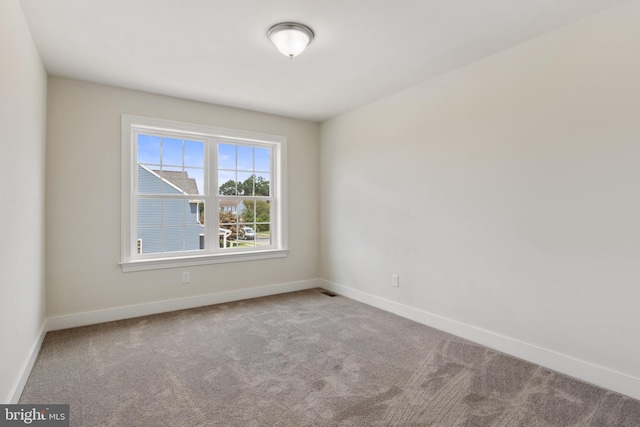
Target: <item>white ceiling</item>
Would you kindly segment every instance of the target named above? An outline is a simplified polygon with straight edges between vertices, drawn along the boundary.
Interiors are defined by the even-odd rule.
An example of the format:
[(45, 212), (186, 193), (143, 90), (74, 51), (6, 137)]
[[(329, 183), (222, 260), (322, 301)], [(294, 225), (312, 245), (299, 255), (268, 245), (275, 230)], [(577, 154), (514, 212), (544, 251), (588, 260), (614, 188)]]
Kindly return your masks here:
[[(625, 0), (250, 0), (21, 0), (26, 17), (47, 70), (50, 74), (310, 120), (321, 121), (578, 20)], [(283, 21), (297, 21), (314, 29), (316, 38), (304, 53), (291, 60), (280, 54), (266, 37), (270, 26)]]

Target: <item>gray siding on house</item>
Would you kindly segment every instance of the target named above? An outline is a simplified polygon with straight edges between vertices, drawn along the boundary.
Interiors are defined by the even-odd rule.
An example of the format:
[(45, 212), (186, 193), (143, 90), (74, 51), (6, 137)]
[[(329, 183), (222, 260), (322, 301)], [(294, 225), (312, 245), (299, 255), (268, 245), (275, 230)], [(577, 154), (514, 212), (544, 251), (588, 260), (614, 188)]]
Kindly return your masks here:
[[(181, 199), (144, 198), (138, 200), (137, 210), (138, 214), (137, 223), (137, 239), (142, 240), (142, 253), (149, 253), (170, 252), (200, 249), (200, 234), (204, 234), (204, 226), (198, 223), (198, 202)], [(144, 194), (156, 193), (169, 194), (184, 194), (178, 190), (160, 177), (138, 165), (138, 192)]]

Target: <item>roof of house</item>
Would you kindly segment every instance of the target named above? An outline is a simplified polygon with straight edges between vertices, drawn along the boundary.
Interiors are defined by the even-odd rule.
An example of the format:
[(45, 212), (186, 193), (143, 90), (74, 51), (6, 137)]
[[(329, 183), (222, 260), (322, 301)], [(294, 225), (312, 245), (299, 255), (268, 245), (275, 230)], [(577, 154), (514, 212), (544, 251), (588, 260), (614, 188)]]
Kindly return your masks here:
[(238, 204), (242, 202), (241, 200), (233, 199), (220, 199), (219, 202), (219, 206), (224, 207), (234, 207), (238, 205)]
[(193, 194), (198, 195), (199, 193), (196, 181), (194, 178), (190, 178), (187, 172), (181, 171), (175, 171), (153, 170), (153, 172), (171, 183), (187, 194)]

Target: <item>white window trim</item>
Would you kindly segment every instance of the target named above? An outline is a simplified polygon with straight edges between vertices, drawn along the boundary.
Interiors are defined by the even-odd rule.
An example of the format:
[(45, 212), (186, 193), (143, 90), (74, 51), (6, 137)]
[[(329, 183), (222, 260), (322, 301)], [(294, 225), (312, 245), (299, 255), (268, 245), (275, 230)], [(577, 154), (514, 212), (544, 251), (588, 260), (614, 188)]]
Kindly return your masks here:
[[(199, 265), (247, 261), (287, 257), (288, 253), (287, 182), (287, 138), (283, 136), (209, 126), (133, 115), (123, 114), (121, 118), (121, 175), (121, 267), (123, 272), (185, 267)], [(133, 239), (133, 225), (136, 220), (133, 207), (136, 187), (135, 179), (136, 156), (133, 140), (134, 131), (145, 129), (150, 131), (175, 132), (187, 132), (196, 137), (243, 143), (264, 143), (275, 144), (272, 162), (277, 162), (279, 168), (273, 170), (273, 183), (275, 220), (273, 225), (277, 231), (273, 237), (272, 248), (235, 251), (220, 253), (193, 254), (183, 253), (145, 259), (136, 258), (135, 254), (137, 239)], [(215, 215), (210, 208), (204, 212), (206, 216), (205, 222), (215, 220)], [(209, 165), (209, 173), (217, 173), (217, 167)], [(218, 191), (210, 188), (210, 193)], [(208, 240), (213, 241), (214, 236)]]

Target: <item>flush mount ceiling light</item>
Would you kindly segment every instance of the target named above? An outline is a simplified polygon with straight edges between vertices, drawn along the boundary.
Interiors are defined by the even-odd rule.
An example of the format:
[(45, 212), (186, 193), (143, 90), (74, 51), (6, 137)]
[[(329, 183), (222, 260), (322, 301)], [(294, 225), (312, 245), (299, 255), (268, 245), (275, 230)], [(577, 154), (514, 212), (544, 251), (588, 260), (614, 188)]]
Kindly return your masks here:
[(280, 52), (291, 59), (304, 51), (309, 43), (314, 39), (314, 33), (310, 28), (301, 24), (289, 22), (285, 22), (274, 25), (268, 31), (269, 40), (270, 39)]

